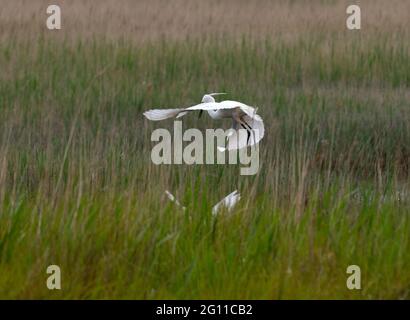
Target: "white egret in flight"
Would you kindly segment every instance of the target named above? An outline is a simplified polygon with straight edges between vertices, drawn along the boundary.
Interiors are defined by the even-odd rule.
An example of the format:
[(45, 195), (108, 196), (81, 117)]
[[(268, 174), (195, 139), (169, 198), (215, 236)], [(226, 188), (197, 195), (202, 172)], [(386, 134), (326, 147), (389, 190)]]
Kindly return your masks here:
[[(247, 146), (251, 146), (259, 142), (264, 137), (264, 126), (262, 118), (256, 113), (256, 109), (243, 103), (236, 101), (227, 100), (219, 102), (215, 101), (214, 96), (223, 94), (225, 93), (213, 93), (209, 94), (205, 94), (199, 104), (185, 108), (163, 109), (154, 109), (144, 112), (144, 116), (148, 119), (153, 121), (157, 121), (175, 117), (178, 118), (183, 116), (191, 111), (200, 111), (199, 116), (205, 111), (207, 111), (211, 118), (217, 120), (227, 118), (231, 118), (233, 131), (228, 136), (228, 144), (226, 148), (218, 147), (220, 151), (239, 149)], [(247, 136), (239, 134), (239, 129), (242, 129), (246, 130)]]

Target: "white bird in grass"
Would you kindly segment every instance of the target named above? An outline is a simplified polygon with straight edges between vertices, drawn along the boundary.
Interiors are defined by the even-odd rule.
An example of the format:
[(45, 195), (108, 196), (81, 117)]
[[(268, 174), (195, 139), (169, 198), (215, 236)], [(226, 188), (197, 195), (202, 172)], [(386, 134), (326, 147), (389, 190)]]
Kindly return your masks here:
[(186, 207), (181, 205), (179, 201), (176, 199), (174, 195), (167, 190), (165, 190), (165, 193), (170, 201), (175, 203), (178, 207), (180, 207), (184, 210), (186, 210)]
[[(215, 217), (222, 208), (226, 208), (227, 212), (231, 211), (241, 198), (240, 194), (237, 189), (235, 191), (229, 194), (220, 201), (215, 205), (213, 206), (212, 211), (212, 215)], [(165, 190), (165, 193), (170, 201), (175, 203), (178, 207), (182, 208), (185, 212), (186, 208), (186, 207), (181, 205), (179, 201), (177, 200), (173, 194), (172, 194), (167, 190)]]
[[(203, 111), (207, 111), (211, 118), (216, 120), (228, 118), (232, 118), (232, 127), (234, 130), (228, 136), (228, 145), (226, 148), (218, 147), (220, 151), (240, 149), (244, 147), (251, 146), (259, 142), (264, 137), (264, 126), (262, 118), (256, 113), (256, 109), (243, 103), (236, 101), (227, 100), (219, 102), (215, 101), (214, 96), (224, 94), (226, 93), (212, 93), (203, 95), (201, 103), (196, 105), (185, 108), (163, 109), (154, 109), (144, 112), (144, 116), (148, 119), (153, 121), (157, 121), (175, 117), (179, 118), (191, 111), (200, 111), (199, 116), (201, 116)], [(238, 133), (241, 127), (246, 130), (247, 136)]]
[(223, 207), (225, 207), (226, 208), (228, 212), (233, 208), (240, 199), (241, 197), (237, 190), (235, 190), (235, 191), (231, 193), (224, 198), (213, 207), (212, 211), (212, 215), (214, 216), (218, 214), (219, 210)]

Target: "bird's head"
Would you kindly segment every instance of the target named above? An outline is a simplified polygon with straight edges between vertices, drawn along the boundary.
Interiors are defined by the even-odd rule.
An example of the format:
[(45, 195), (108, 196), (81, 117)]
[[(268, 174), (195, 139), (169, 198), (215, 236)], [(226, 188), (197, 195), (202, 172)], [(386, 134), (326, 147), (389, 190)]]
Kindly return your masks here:
[(207, 94), (205, 94), (202, 99), (201, 103), (208, 103), (215, 102), (215, 100), (211, 95)]
[(211, 93), (209, 94), (205, 94), (203, 97), (201, 102), (204, 103), (208, 103), (215, 102), (214, 96), (218, 95), (222, 95), (227, 93)]

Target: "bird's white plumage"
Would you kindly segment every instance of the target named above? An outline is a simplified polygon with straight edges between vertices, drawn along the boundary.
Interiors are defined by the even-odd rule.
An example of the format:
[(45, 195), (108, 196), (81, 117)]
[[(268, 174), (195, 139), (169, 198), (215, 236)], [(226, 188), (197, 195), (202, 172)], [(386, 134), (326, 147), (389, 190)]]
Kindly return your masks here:
[(252, 127), (251, 134), (248, 142), (248, 135), (246, 129), (241, 129), (233, 130), (231, 135), (228, 138), (227, 143), (225, 147), (218, 147), (218, 150), (221, 152), (234, 150), (243, 148), (247, 146), (252, 146), (256, 144), (263, 138), (264, 134), (264, 125), (262, 120), (260, 116), (256, 115), (252, 118), (246, 115), (244, 117), (247, 123)]
[(168, 198), (171, 202), (174, 202), (177, 206), (183, 208), (181, 209), (186, 210), (186, 207), (181, 205), (180, 203), (175, 197), (172, 193), (167, 190), (165, 190), (165, 193)]
[(179, 113), (183, 111), (183, 109), (179, 108), (175, 109), (155, 109), (149, 110), (143, 113), (146, 118), (152, 121), (159, 121), (178, 116)]
[(225, 208), (229, 211), (233, 209), (233, 208), (241, 198), (240, 193), (238, 193), (238, 190), (235, 190), (235, 191), (229, 194), (225, 197), (213, 207), (212, 211), (212, 215), (217, 215), (220, 210), (224, 207)]
[[(216, 216), (222, 208), (225, 208), (228, 212), (232, 210), (236, 204), (240, 201), (241, 197), (240, 193), (236, 190), (229, 194), (216, 204), (213, 206), (212, 211), (212, 216)], [(186, 210), (186, 207), (180, 204), (180, 202), (176, 199), (174, 195), (167, 190), (165, 190), (165, 193), (169, 200), (184, 210)]]
[[(256, 109), (243, 103), (237, 101), (227, 100), (219, 102), (216, 102), (213, 96), (223, 93), (213, 93), (204, 95), (202, 102), (196, 105), (184, 108), (164, 109), (154, 109), (144, 112), (144, 116), (151, 121), (157, 121), (175, 117), (179, 118), (192, 111), (207, 111), (212, 118), (218, 120), (218, 119), (231, 118), (233, 119), (233, 128), (237, 131), (228, 137), (227, 146), (225, 147), (217, 147), (222, 152), (228, 150), (240, 149), (257, 143), (264, 137), (264, 126), (262, 118), (257, 113)], [(244, 126), (244, 124), (250, 126), (248, 127)], [(237, 130), (242, 128), (244, 130)], [(245, 132), (245, 134), (240, 132)]]

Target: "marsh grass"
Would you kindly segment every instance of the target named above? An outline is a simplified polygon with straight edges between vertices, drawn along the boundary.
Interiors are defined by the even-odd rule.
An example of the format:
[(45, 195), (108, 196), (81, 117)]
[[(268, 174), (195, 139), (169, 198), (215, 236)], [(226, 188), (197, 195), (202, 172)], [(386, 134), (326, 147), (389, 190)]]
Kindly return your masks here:
[[(115, 40), (102, 36), (58, 39), (45, 33), (26, 38), (20, 35), (0, 43), (0, 253), (0, 298), (247, 298), (251, 299), (306, 298), (409, 298), (410, 228), (410, 116), (409, 109), (410, 61), (408, 35), (404, 30), (394, 34), (334, 34), (329, 30), (311, 32), (273, 39), (269, 36), (203, 35), (181, 39), (159, 38), (141, 42), (121, 37)], [(254, 176), (239, 176), (239, 167), (234, 165), (189, 166), (185, 165), (157, 166), (151, 163), (151, 132), (159, 126), (172, 129), (173, 122), (149, 123), (141, 116), (144, 109), (155, 107), (170, 107), (197, 103), (204, 92), (227, 91), (230, 97), (258, 107), (268, 131), (260, 146), (260, 172)], [(211, 217), (211, 206), (235, 189), (241, 192), (242, 200), (233, 212)], [(46, 266), (57, 263), (62, 269), (62, 291), (50, 291), (45, 287)], [(353, 263), (362, 268), (362, 291), (351, 291), (346, 288), (346, 267)], [(184, 117), (184, 128), (198, 126), (202, 128), (231, 125), (207, 120), (200, 124), (194, 115)], [(168, 201), (163, 193), (168, 188), (188, 208), (184, 212)]]

